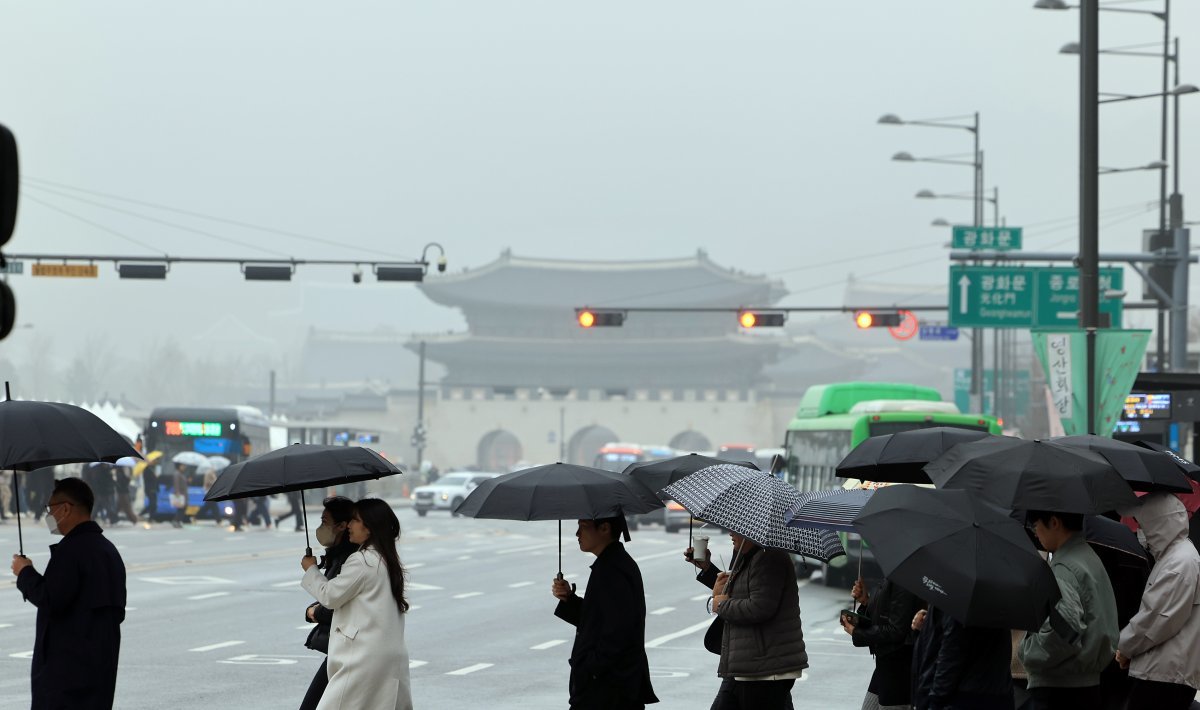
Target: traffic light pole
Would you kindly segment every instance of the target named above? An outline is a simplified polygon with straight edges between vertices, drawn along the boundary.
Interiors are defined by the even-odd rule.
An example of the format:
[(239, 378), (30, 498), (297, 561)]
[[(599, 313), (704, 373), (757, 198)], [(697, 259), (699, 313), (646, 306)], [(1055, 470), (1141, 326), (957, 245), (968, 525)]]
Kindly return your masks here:
[(1099, 141), (1098, 128), (1099, 98), (1099, 0), (1080, 0), (1079, 166), (1079, 235), (1078, 256), (1080, 309), (1079, 314), (1079, 326), (1086, 331), (1086, 367), (1085, 372), (1087, 433), (1095, 435), (1095, 378), (1096, 332), (1099, 327), (1098, 179), (1099, 175), (1098, 154)]

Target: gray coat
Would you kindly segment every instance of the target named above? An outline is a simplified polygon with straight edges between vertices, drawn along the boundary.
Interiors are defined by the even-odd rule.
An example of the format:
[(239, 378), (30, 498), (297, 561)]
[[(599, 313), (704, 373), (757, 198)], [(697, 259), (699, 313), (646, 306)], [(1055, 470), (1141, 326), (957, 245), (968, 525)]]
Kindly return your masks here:
[(718, 675), (724, 678), (790, 673), (808, 668), (808, 661), (803, 636), (794, 567), (788, 554), (782, 551), (755, 548), (739, 558), (725, 591), (730, 598), (722, 603), (716, 611), (725, 622), (722, 640)]
[(1130, 677), (1200, 688), (1200, 556), (1188, 537), (1188, 520), (1185, 507), (1175, 496), (1163, 493), (1145, 495), (1141, 505), (1133, 511), (1133, 516), (1145, 532), (1147, 547), (1156, 560), (1147, 583), (1138, 611), (1120, 633), (1117, 650), (1130, 659)]

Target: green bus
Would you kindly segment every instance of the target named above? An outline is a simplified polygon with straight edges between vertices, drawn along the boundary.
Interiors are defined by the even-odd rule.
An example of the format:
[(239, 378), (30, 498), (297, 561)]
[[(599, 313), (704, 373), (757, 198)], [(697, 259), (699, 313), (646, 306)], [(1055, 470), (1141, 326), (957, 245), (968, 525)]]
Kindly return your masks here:
[(800, 491), (809, 491), (839, 487), (844, 482), (836, 477), (835, 467), (852, 449), (869, 437), (928, 427), (945, 426), (978, 430), (1000, 435), (1001, 428), (993, 416), (960, 413), (954, 403), (943, 401), (937, 389), (898, 383), (867, 382), (847, 382), (811, 386), (805, 393), (786, 432), (785, 449), (787, 459), (786, 480)]
[[(788, 428), (785, 440), (786, 469), (785, 480), (802, 492), (841, 487), (845, 480), (836, 477), (836, 466), (855, 447), (869, 437), (928, 427), (945, 426), (978, 430), (1000, 435), (1001, 427), (993, 416), (960, 413), (953, 403), (943, 401), (937, 389), (906, 384), (874, 382), (847, 382), (812, 386), (806, 392)], [(848, 587), (854, 582), (861, 544), (851, 543), (847, 534), (841, 533), (848, 555), (820, 565), (824, 584)], [(869, 549), (862, 553), (863, 575), (875, 578), (879, 573)]]

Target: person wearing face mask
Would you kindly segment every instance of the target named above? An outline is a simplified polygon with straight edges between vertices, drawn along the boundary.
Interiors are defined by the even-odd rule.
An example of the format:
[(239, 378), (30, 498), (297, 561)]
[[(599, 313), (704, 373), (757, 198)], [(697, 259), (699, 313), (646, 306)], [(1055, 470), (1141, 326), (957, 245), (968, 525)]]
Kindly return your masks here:
[(103, 536), (101, 528), (91, 518), (95, 495), (80, 478), (65, 478), (56, 483), (45, 509), (47, 525), (52, 533), (62, 535), (62, 541), (50, 546), (51, 556), (44, 573), (36, 572), (27, 556), (13, 555), (12, 569), (19, 590), (37, 609), (35, 641), (31, 669), (32, 708), (111, 709), (114, 698), (121, 638), (120, 625), (125, 619), (126, 573), (123, 561), (115, 546)]
[(710, 710), (783, 710), (792, 707), (791, 689), (808, 664), (802, 627), (794, 566), (788, 554), (780, 550), (762, 548), (751, 540), (730, 532), (735, 556), (730, 565), (730, 571), (715, 573), (715, 568), (710, 566), (701, 572), (701, 582), (706, 572), (714, 575), (713, 584), (712, 610), (724, 621), (718, 675), (724, 680)]
[(347, 537), (361, 548), (347, 557), (337, 578), (328, 579), (323, 576), (314, 557), (305, 555), (300, 562), (305, 572), (301, 584), (322, 605), (333, 610), (327, 667), (328, 683), (317, 706), (318, 710), (412, 710), (408, 653), (405, 641), (405, 622), (410, 606), (404, 595), (404, 571), (395, 546), (401, 532), (399, 521), (390, 506), (381, 499), (366, 498), (356, 502), (347, 529)]
[(1144, 533), (1147, 548), (1155, 560), (1137, 612), (1120, 631), (1115, 658), (1118, 663), (1129, 671), (1130, 684), (1126, 709), (1149, 708), (1168, 710), (1189, 708), (1200, 686), (1200, 555), (1188, 538), (1188, 511), (1179, 499), (1167, 493), (1149, 493), (1131, 514)]
[[(327, 548), (319, 566), (327, 580), (338, 576), (346, 559), (359, 549), (359, 545), (348, 538), (347, 529), (353, 514), (354, 502), (343, 496), (332, 496), (324, 500), (320, 526), (315, 531), (317, 542)], [(306, 607), (305, 620), (315, 625), (304, 644), (307, 648), (327, 654), (333, 611), (315, 602)], [(315, 675), (301, 704), (300, 710), (315, 710), (328, 683), (327, 658), (322, 663)]]

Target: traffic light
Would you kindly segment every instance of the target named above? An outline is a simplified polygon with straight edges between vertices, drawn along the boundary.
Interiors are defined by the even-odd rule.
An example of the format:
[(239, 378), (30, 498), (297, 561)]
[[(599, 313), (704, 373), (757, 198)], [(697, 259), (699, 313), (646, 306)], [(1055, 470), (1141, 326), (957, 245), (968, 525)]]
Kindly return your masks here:
[(0, 246), (5, 245), (11, 237), (14, 230), (17, 206), (19, 175), (17, 149), (14, 135), (4, 126), (0, 124)]
[(739, 312), (738, 317), (739, 325), (743, 328), (774, 327), (782, 327), (786, 319), (786, 313), (781, 311), (751, 311), (748, 310)]
[(896, 327), (900, 325), (903, 319), (902, 313), (893, 311), (857, 311), (855, 314), (855, 324), (859, 329), (863, 329), (879, 327)]
[(615, 310), (599, 310), (586, 308), (576, 309), (577, 321), (580, 327), (584, 328), (603, 327), (617, 327), (622, 326), (626, 315), (625, 311)]
[[(11, 238), (15, 225), (17, 207), (19, 176), (17, 149), (14, 135), (4, 126), (0, 124), (0, 247), (4, 246)], [(15, 297), (7, 284), (0, 282), (0, 340), (9, 335), (15, 323)], [(0, 273), (7, 267), (5, 259), (0, 254)]]

